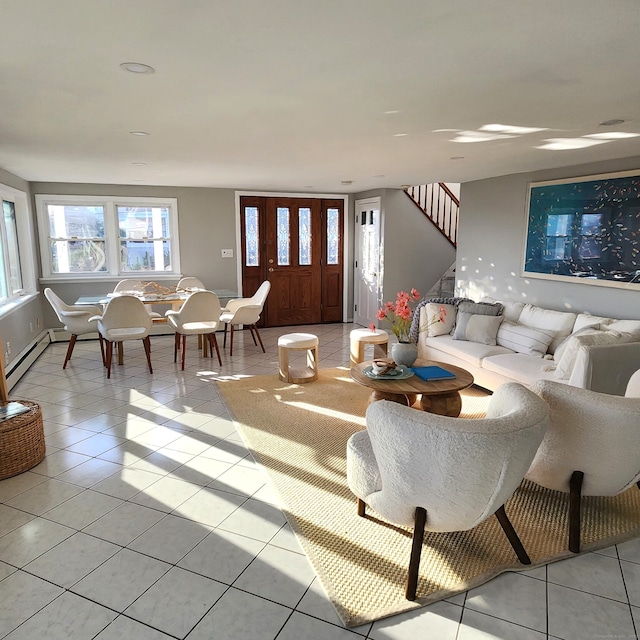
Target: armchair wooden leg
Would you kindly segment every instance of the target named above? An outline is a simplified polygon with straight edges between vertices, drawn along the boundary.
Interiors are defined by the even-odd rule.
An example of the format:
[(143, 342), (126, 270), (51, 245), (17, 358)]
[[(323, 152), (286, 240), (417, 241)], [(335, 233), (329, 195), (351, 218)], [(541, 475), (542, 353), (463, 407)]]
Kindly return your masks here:
[(208, 335), (210, 347), (211, 356), (213, 359), (213, 349), (215, 349), (219, 363), (220, 368), (222, 366), (220, 352), (217, 340), (214, 332)]
[(359, 498), (357, 500), (357, 510), (358, 516), (363, 517), (365, 516), (366, 504), (364, 501)]
[(106, 360), (107, 376), (108, 380), (110, 378), (113, 353), (113, 342), (106, 340)]
[(231, 324), (230, 331), (230, 356), (234, 355), (233, 354), (233, 348), (234, 330), (234, 326), (235, 325)]
[(254, 333), (254, 329), (255, 325), (250, 325), (249, 328), (249, 330), (253, 340), (255, 346), (257, 346), (257, 343), (256, 338)]
[(181, 368), (183, 371), (185, 366), (186, 348), (186, 334), (182, 334), (181, 359)]
[(263, 353), (266, 353), (265, 349), (258, 330), (257, 326), (254, 323), (253, 328), (254, 330), (259, 342), (262, 349)]
[(153, 371), (151, 361), (151, 345), (150, 338), (151, 337), (147, 336), (143, 339), (143, 343), (147, 360), (149, 371), (152, 375)]
[(63, 369), (65, 369), (69, 360), (71, 359), (71, 356), (77, 339), (77, 335), (76, 334), (72, 334), (70, 340), (63, 365)]
[(580, 553), (580, 519), (581, 497), (581, 491), (584, 475), (582, 471), (573, 471), (570, 481), (569, 506), (569, 550), (575, 553)]
[(177, 361), (177, 355), (179, 347), (180, 341), (180, 334), (176, 331), (174, 335), (174, 363), (178, 362)]
[(497, 510), (495, 514), (502, 528), (513, 548), (518, 558), (521, 563), (527, 565), (531, 564), (531, 561), (515, 530), (507, 516), (503, 505)]
[(106, 366), (106, 357), (105, 353), (104, 340), (101, 333), (98, 334), (103, 366), (107, 367)]
[(424, 533), (426, 522), (426, 510), (421, 507), (417, 507), (415, 513), (415, 521), (410, 560), (407, 579), (406, 592), (406, 598), (411, 601), (415, 601), (418, 580), (419, 566), (424, 537)]
[(223, 348), (226, 348), (227, 336), (227, 331), (228, 325), (226, 322), (224, 328), (224, 333)]

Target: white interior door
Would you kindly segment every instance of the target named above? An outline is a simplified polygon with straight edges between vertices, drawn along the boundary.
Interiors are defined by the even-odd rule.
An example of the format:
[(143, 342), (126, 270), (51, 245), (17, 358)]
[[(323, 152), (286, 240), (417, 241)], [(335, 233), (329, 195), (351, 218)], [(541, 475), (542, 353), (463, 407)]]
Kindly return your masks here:
[(355, 239), (356, 243), (355, 252), (354, 277), (354, 322), (367, 327), (372, 322), (377, 324), (376, 315), (379, 305), (379, 294), (380, 270), (382, 262), (381, 257), (380, 226), (380, 198), (355, 201)]

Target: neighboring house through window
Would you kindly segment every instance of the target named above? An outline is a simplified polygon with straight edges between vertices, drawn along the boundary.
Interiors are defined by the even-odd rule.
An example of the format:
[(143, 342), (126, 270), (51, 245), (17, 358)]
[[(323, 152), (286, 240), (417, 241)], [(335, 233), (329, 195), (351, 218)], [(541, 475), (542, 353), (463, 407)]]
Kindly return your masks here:
[(43, 277), (59, 279), (109, 277), (175, 275), (180, 273), (178, 241), (178, 215), (176, 199), (102, 197), (37, 195), (36, 199), (40, 236)]

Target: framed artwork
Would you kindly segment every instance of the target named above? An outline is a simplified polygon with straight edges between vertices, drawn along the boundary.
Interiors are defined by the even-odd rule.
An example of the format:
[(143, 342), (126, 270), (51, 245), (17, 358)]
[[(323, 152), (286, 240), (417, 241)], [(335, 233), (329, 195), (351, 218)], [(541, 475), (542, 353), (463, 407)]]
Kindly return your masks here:
[(535, 183), (530, 183), (527, 204), (527, 222), (523, 276), (579, 283), (640, 289), (640, 169), (638, 171)]

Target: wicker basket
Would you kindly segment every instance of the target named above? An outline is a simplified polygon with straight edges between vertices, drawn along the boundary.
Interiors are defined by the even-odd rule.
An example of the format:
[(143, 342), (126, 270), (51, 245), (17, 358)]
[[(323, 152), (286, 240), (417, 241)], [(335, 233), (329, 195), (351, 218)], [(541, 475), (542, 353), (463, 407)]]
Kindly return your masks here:
[(0, 422), (0, 480), (19, 474), (30, 469), (39, 463), (45, 457), (45, 442), (41, 408), (37, 403), (19, 399), (20, 403), (30, 407), (29, 411)]

